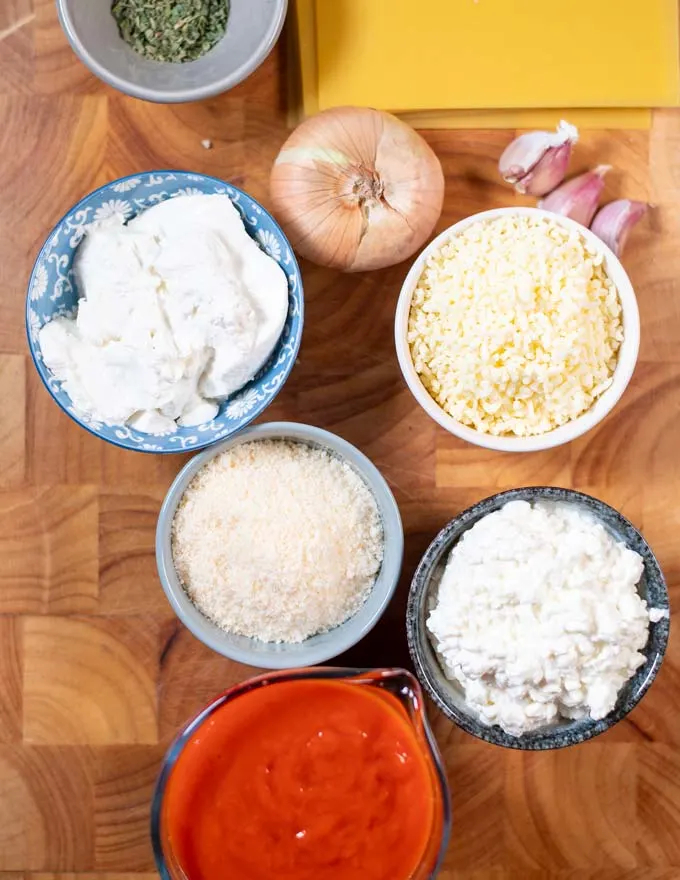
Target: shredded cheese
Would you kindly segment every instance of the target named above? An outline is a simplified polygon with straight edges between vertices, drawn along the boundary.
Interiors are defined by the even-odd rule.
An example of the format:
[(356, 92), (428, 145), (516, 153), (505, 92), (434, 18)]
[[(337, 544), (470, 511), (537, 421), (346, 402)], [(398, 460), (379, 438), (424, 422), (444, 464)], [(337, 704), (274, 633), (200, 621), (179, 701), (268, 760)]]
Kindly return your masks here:
[(620, 304), (617, 289), (605, 271), (602, 255), (591, 251), (581, 235), (552, 220), (517, 214), (475, 223), (453, 237), (429, 258), (412, 298), (407, 337), (414, 366), (428, 392), (443, 409), (461, 423), (485, 433), (525, 436), (547, 432), (583, 414), (611, 384), (623, 335)]
[(383, 533), (379, 510), (371, 491), (351, 466), (325, 450), (302, 443), (279, 440), (259, 440), (238, 445), (213, 458), (193, 479), (180, 502), (173, 523), (173, 555), (175, 567), (188, 595), (202, 613), (229, 632), (271, 642), (297, 642), (341, 624), (362, 606), (374, 583), (383, 558)]

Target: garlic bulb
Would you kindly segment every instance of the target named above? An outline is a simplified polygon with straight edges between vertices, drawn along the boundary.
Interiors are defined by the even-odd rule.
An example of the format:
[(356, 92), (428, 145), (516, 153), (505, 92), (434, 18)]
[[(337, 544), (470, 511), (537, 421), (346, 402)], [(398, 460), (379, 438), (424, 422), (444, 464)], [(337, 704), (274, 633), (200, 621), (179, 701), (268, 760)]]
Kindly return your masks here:
[(322, 112), (302, 123), (284, 144), (271, 172), (271, 196), (276, 216), (296, 251), (313, 262), (351, 272), (387, 267), (406, 259), (422, 246), (433, 230), (442, 210), (444, 193), (444, 178), (440, 162), (425, 140), (411, 128), (390, 114), (367, 108), (342, 107)]
[(648, 205), (642, 202), (622, 199), (611, 202), (604, 206), (597, 214), (592, 222), (591, 229), (618, 257), (622, 254), (630, 231), (648, 211)]
[(499, 171), (504, 180), (514, 185), (517, 192), (532, 195), (544, 195), (557, 187), (565, 177), (571, 153), (572, 146), (578, 139), (578, 129), (566, 122), (561, 120), (555, 133), (540, 131), (529, 132), (519, 136), (505, 149), (499, 161)]
[(539, 208), (558, 214), (569, 217), (585, 226), (589, 226), (595, 214), (604, 185), (604, 176), (612, 167), (607, 165), (600, 165), (594, 169), (569, 180), (556, 189), (538, 203)]

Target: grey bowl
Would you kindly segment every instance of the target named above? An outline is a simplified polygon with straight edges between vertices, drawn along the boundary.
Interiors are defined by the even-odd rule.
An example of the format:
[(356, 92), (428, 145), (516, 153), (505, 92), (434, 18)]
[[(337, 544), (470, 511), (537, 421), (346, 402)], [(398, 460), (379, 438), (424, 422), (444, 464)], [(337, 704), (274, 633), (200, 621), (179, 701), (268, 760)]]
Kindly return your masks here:
[(158, 103), (178, 103), (205, 99), (228, 90), (249, 76), (267, 57), (281, 33), (287, 10), (288, 0), (230, 0), (230, 12), (225, 36), (210, 52), (198, 60), (181, 64), (156, 62), (143, 57), (130, 48), (120, 36), (112, 14), (110, 0), (57, 0), (59, 19), (73, 50), (90, 70), (109, 85), (131, 96)]
[(445, 677), (430, 641), (425, 624), (430, 602), (438, 584), (450, 551), (461, 535), (483, 517), (513, 500), (532, 501), (542, 499), (577, 505), (592, 513), (613, 536), (641, 555), (644, 562), (644, 572), (637, 589), (650, 606), (668, 611), (669, 599), (667, 587), (659, 565), (648, 544), (634, 526), (617, 511), (598, 499), (572, 490), (548, 487), (530, 487), (511, 490), (485, 499), (461, 513), (442, 529), (429, 546), (416, 571), (411, 585), (407, 609), (407, 633), (409, 648), (419, 680), (436, 705), (448, 718), (470, 734), (490, 743), (510, 748), (529, 750), (547, 750), (561, 748), (585, 741), (607, 730), (629, 713), (641, 699), (658, 673), (668, 643), (670, 620), (666, 618), (650, 625), (650, 635), (644, 651), (647, 661), (623, 687), (614, 710), (606, 718), (596, 721), (591, 719), (565, 720), (516, 737), (506, 733), (498, 726), (486, 726), (466, 703), (463, 691)]
[[(366, 456), (342, 438), (316, 427), (297, 423), (277, 422), (251, 427), (195, 456), (180, 472), (167, 493), (159, 515), (156, 536), (156, 556), (159, 575), (165, 593), (177, 616), (198, 639), (215, 651), (238, 662), (267, 669), (286, 669), (320, 664), (346, 651), (363, 638), (377, 623), (393, 596), (401, 571), (404, 541), (402, 524), (398, 507), (387, 482)], [(295, 440), (326, 449), (351, 465), (364, 481), (375, 497), (381, 516), (384, 533), (384, 558), (377, 579), (367, 600), (355, 615), (334, 629), (311, 637), (299, 644), (275, 644), (228, 633), (204, 616), (194, 605), (183, 588), (174, 567), (171, 544), (171, 529), (176, 509), (187, 487), (198, 471), (216, 455), (241, 443), (264, 439), (284, 439)]]

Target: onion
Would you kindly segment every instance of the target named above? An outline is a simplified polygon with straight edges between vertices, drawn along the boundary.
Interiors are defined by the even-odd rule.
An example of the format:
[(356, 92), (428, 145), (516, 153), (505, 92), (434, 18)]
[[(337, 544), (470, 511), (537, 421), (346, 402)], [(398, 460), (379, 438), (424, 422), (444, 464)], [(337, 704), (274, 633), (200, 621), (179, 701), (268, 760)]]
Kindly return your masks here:
[(302, 123), (292, 134), (281, 149), (271, 173), (271, 195), (276, 215), (296, 251), (313, 262), (350, 272), (385, 268), (406, 259), (422, 246), (432, 232), (441, 213), (444, 195), (444, 178), (440, 162), (425, 140), (411, 128), (390, 114), (367, 108), (342, 107), (322, 112)]

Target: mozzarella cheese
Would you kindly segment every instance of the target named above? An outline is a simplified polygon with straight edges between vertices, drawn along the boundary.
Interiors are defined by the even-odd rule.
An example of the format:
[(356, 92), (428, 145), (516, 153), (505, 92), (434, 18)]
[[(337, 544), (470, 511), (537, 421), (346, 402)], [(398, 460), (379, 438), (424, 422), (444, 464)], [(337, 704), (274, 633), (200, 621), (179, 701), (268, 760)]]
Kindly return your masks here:
[(532, 435), (549, 431), (583, 414), (610, 385), (623, 335), (620, 304), (617, 289), (606, 273), (601, 254), (591, 252), (581, 235), (553, 221), (520, 214), (476, 222), (457, 234), (429, 258), (412, 297), (407, 337), (414, 367), (432, 398), (456, 420), (481, 432), (497, 435)]

